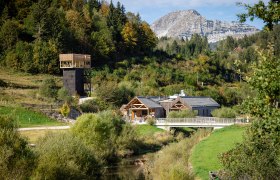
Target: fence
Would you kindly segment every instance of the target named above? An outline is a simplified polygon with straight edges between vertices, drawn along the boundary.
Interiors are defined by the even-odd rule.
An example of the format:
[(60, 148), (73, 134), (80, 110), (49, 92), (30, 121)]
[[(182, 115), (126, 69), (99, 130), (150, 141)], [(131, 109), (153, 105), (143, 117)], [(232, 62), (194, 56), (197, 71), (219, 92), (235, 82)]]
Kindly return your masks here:
[(229, 118), (225, 118), (207, 117), (198, 117), (194, 118), (160, 118), (156, 119), (156, 124), (160, 123), (171, 124), (176, 124), (174, 123), (183, 124), (240, 124), (247, 123), (248, 121), (247, 119)]
[(21, 103), (21, 105), (27, 108), (31, 108), (31, 109), (44, 111), (45, 110), (56, 110), (60, 108), (60, 105), (58, 104), (45, 105), (43, 104), (35, 104)]

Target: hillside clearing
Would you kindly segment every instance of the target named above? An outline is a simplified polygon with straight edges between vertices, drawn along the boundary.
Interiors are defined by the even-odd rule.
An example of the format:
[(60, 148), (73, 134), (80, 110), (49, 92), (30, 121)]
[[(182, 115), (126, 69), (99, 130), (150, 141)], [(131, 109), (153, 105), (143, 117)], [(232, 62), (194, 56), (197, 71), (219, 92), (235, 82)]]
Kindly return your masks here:
[(54, 78), (58, 87), (62, 87), (62, 82), (60, 77), (44, 74), (32, 75), (32, 74), (17, 72), (0, 68), (0, 80), (4, 82), (6, 84), (5, 88), (0, 86), (0, 101), (4, 101), (15, 102), (19, 104), (21, 103), (36, 104), (50, 104), (51, 102), (46, 101), (39, 98), (37, 98), (38, 90), (41, 84), (45, 79)]

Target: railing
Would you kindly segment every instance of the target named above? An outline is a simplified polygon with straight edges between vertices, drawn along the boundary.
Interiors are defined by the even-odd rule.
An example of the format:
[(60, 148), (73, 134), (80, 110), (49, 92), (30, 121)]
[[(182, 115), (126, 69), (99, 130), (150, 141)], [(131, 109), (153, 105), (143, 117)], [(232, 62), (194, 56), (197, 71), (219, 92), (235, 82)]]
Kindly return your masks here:
[(247, 123), (247, 120), (245, 119), (226, 118), (205, 117), (197, 117), (195, 118), (160, 118), (156, 119), (156, 124), (186, 124), (184, 123), (193, 124), (238, 124)]

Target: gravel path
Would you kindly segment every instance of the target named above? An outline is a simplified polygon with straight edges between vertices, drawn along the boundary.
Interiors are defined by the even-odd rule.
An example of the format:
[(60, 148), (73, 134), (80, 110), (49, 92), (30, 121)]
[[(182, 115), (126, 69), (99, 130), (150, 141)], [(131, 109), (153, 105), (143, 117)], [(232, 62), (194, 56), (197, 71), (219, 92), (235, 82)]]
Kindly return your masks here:
[(59, 130), (68, 129), (71, 127), (69, 126), (44, 126), (42, 127), (38, 127), (24, 128), (19, 128), (18, 131), (25, 131), (40, 130)]

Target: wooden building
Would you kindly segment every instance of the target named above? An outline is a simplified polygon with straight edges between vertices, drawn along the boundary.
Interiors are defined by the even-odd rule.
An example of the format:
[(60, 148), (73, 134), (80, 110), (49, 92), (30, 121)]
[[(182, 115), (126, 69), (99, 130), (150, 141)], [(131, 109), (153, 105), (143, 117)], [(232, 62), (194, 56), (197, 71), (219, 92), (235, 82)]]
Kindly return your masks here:
[(170, 111), (178, 111), (186, 109), (189, 109), (198, 111), (198, 116), (212, 117), (211, 112), (215, 109), (219, 108), (220, 106), (216, 101), (209, 97), (195, 97), (185, 96), (181, 97), (179, 96), (175, 99), (170, 99), (160, 102), (160, 103), (164, 108), (166, 112), (167, 116)]
[(71, 95), (75, 95), (76, 93), (80, 95), (84, 95), (85, 94), (85, 90), (87, 91), (91, 91), (91, 84), (89, 79), (86, 75), (85, 69), (87, 69), (91, 68), (91, 56), (86, 54), (60, 54), (59, 57), (60, 64), (60, 68), (63, 69), (63, 81), (64, 87), (68, 90)]
[(218, 108), (220, 108), (220, 105), (213, 99), (209, 97), (180, 97), (180, 99), (184, 104), (188, 106), (193, 110), (197, 110), (198, 112), (198, 116), (202, 116), (209, 117), (213, 116), (211, 114), (212, 111)]
[(134, 120), (145, 120), (149, 116), (156, 118), (163, 118), (167, 116), (170, 111), (180, 111), (185, 109), (189, 109), (198, 111), (198, 116), (212, 117), (211, 112), (215, 109), (219, 108), (220, 106), (216, 101), (209, 97), (199, 97), (183, 96), (179, 96), (161, 97), (143, 97), (139, 96), (134, 98), (127, 104), (122, 106), (121, 110), (123, 114), (127, 119)]
[(122, 111), (124, 116), (125, 116), (130, 120), (134, 121), (135, 120), (142, 120), (144, 121), (148, 116), (156, 118), (160, 118), (164, 117), (164, 108), (157, 102), (155, 97), (143, 97), (140, 96), (133, 98), (128, 104), (122, 107)]

